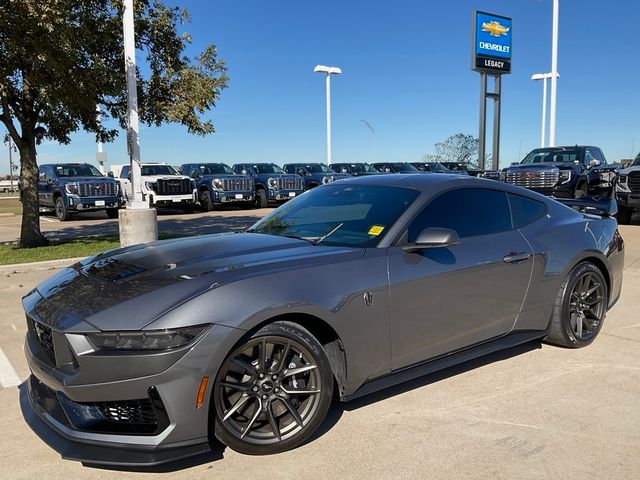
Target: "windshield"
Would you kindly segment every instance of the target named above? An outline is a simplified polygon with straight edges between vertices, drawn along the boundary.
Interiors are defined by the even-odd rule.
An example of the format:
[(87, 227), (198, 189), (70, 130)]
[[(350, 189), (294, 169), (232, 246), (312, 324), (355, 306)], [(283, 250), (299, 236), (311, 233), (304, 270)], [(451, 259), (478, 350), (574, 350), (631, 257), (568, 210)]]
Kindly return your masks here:
[(173, 167), (169, 165), (143, 165), (141, 169), (141, 176), (165, 175), (179, 175), (177, 171)]
[(531, 152), (522, 160), (521, 164), (550, 163), (563, 163), (574, 162), (579, 159), (579, 150), (542, 150), (538, 149)]
[(272, 163), (270, 164), (256, 164), (252, 165), (252, 166), (256, 173), (261, 174), (270, 174), (274, 173), (277, 174), (281, 174), (285, 173), (282, 168)]
[(393, 166), (397, 172), (402, 172), (413, 173), (418, 171), (414, 166), (410, 164), (399, 163), (397, 164), (393, 164)]
[(419, 171), (436, 172), (441, 172), (445, 173), (450, 172), (447, 168), (438, 162), (431, 162), (427, 163), (419, 163), (413, 164)]
[(631, 164), (630, 166), (640, 166), (640, 154)]
[(64, 164), (62, 165), (56, 165), (55, 168), (57, 177), (75, 177), (79, 176), (86, 177), (101, 177), (103, 176), (98, 169), (88, 164)]
[(247, 231), (273, 235), (295, 237), (324, 245), (362, 247), (375, 247), (401, 215), (420, 193), (415, 189), (392, 187), (332, 184), (311, 190), (275, 210), (254, 225)]
[(330, 168), (323, 164), (308, 164), (304, 165), (304, 167), (308, 172), (313, 173), (335, 173)]
[(196, 170), (202, 175), (228, 174), (234, 174), (233, 170), (227, 165), (222, 163), (208, 163), (204, 164), (200, 164), (196, 166)]

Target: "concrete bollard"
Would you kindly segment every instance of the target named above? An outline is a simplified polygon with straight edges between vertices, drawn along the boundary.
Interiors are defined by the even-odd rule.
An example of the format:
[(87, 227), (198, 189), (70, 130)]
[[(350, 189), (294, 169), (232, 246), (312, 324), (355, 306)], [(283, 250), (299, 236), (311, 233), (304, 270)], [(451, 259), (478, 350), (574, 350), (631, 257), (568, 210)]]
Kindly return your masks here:
[(125, 246), (135, 244), (152, 242), (158, 240), (157, 213), (156, 209), (142, 208), (144, 209), (119, 209), (119, 235), (121, 246)]

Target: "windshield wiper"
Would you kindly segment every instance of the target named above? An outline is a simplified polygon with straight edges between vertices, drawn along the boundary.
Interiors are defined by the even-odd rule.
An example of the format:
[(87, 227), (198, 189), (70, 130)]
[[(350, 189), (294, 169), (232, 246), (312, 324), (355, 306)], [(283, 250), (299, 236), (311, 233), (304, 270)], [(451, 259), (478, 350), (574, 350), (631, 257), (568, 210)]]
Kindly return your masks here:
[(342, 222), (335, 224), (326, 231), (321, 235), (317, 237), (314, 237), (308, 238), (312, 243), (317, 244), (321, 242), (328, 237), (337, 231), (343, 224), (343, 222)]

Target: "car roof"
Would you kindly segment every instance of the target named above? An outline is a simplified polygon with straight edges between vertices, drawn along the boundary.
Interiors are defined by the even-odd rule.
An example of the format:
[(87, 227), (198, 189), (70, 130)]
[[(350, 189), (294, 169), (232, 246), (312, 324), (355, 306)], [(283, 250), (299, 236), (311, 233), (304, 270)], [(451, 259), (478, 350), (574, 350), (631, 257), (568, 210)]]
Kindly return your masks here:
[(548, 203), (549, 199), (541, 194), (513, 185), (489, 179), (445, 173), (440, 175), (426, 175), (404, 174), (349, 177), (339, 181), (340, 186), (346, 184), (380, 186), (391, 186), (417, 189), (423, 191), (427, 191), (431, 190), (435, 191), (446, 190), (457, 187), (464, 188), (485, 188), (504, 191), (528, 197)]

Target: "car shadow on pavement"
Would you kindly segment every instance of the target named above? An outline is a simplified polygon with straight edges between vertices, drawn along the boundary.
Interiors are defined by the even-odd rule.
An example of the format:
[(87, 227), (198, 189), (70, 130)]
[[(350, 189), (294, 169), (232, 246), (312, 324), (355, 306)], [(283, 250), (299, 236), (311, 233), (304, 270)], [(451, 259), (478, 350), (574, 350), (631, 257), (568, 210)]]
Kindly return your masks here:
[(330, 410), (325, 420), (314, 434), (306, 443), (311, 442), (328, 432), (338, 422), (344, 411), (351, 411), (385, 400), (389, 398), (460, 374), (465, 373), (490, 364), (501, 361), (538, 349), (542, 348), (541, 340), (536, 340), (496, 352), (437, 371), (364, 396), (347, 402), (334, 401)]

